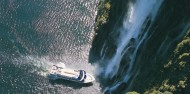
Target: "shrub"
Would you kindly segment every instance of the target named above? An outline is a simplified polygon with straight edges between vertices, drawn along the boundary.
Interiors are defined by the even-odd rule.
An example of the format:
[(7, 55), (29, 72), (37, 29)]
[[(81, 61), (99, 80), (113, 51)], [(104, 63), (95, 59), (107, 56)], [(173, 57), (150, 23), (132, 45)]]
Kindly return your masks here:
[(101, 0), (98, 6), (98, 14), (96, 18), (95, 30), (96, 30), (104, 24), (107, 23), (110, 10), (111, 6), (110, 1), (106, 0), (103, 0), (102, 2)]
[(110, 4), (108, 1), (105, 5), (105, 8), (108, 10), (110, 10), (111, 5)]
[(134, 91), (130, 92), (125, 93), (127, 94), (140, 94)]

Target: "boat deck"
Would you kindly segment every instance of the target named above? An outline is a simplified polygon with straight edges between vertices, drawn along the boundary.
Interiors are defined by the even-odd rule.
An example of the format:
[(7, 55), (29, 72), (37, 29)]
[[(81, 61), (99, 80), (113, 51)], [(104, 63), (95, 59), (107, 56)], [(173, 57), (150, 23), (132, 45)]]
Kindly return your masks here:
[(52, 69), (51, 68), (50, 73), (54, 74), (58, 74), (70, 77), (78, 77), (79, 75), (79, 71), (70, 69)]

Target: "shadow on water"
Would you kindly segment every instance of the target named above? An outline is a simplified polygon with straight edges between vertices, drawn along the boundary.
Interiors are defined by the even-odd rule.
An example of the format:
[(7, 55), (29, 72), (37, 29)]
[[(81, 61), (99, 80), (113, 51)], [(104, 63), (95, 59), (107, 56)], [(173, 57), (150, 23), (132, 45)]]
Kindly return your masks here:
[(49, 83), (53, 85), (58, 84), (59, 85), (63, 85), (69, 87), (73, 87), (75, 89), (79, 89), (83, 87), (89, 87), (93, 85), (93, 83), (79, 83), (67, 80), (62, 79), (59, 79), (55, 80), (49, 80)]

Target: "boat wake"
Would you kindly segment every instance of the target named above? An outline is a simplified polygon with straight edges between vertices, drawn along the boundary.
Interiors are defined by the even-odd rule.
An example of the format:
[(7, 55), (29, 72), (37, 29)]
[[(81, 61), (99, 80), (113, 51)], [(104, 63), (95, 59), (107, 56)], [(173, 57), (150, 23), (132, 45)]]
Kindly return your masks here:
[(40, 57), (42, 58), (31, 56), (22, 56), (22, 57), (14, 59), (15, 65), (19, 67), (24, 67), (29, 66), (31, 68), (29, 72), (32, 73), (34, 73), (41, 76), (45, 76), (43, 77), (47, 76), (48, 72), (48, 68), (49, 70), (53, 65), (57, 65), (62, 67), (66, 67), (64, 63), (62, 62), (56, 62), (50, 61), (46, 58), (48, 57)]

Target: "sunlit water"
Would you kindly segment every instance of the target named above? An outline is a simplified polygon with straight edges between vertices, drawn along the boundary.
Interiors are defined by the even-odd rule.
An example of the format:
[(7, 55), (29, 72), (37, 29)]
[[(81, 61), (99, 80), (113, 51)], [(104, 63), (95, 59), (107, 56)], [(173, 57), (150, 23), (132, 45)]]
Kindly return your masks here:
[(0, 3), (0, 58), (0, 93), (20, 93), (24, 94), (31, 93), (41, 93), (45, 94), (49, 93), (58, 94), (101, 94), (100, 88), (98, 82), (93, 82), (93, 84), (82, 85), (66, 81), (49, 81), (46, 76), (47, 74), (47, 70), (54, 64), (60, 64), (64, 63), (67, 67), (77, 69), (83, 69), (90, 73), (94, 73), (94, 66), (88, 63), (88, 55), (92, 39), (94, 32), (93, 30), (96, 13), (96, 7), (98, 3), (98, 0), (90, 1), (92, 0), (26, 0), (1, 0)]

